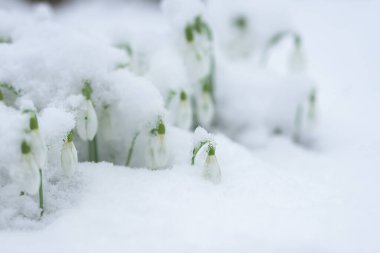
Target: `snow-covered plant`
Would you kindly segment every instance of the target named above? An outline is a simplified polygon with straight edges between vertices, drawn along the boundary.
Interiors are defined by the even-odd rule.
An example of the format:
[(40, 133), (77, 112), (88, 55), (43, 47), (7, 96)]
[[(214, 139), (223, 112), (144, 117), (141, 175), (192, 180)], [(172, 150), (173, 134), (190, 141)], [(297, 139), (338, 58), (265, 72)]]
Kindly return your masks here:
[(212, 136), (208, 132), (199, 126), (195, 131), (194, 136), (195, 136), (193, 152), (191, 162), (192, 166), (196, 164), (196, 160), (204, 160), (203, 169), (202, 174), (205, 179), (218, 184), (221, 180), (221, 170), (217, 161), (216, 155), (215, 154), (216, 146)]
[(148, 142), (146, 148), (146, 164), (149, 168), (154, 169), (161, 169), (166, 167), (168, 162), (167, 140), (166, 139), (166, 128), (162, 119), (159, 119), (156, 127), (151, 130), (148, 137)]
[(265, 46), (263, 52), (261, 61), (264, 66), (268, 61), (270, 51), (281, 42), (285, 39), (290, 37), (293, 41), (293, 47), (288, 58), (288, 65), (287, 65), (289, 73), (302, 73), (306, 68), (306, 62), (304, 54), (302, 48), (302, 40), (301, 35), (293, 31), (280, 31), (272, 36), (268, 41)]
[(78, 157), (76, 148), (73, 142), (73, 135), (72, 131), (70, 131), (65, 140), (61, 150), (61, 166), (65, 175), (67, 176), (71, 176), (73, 175), (78, 164)]

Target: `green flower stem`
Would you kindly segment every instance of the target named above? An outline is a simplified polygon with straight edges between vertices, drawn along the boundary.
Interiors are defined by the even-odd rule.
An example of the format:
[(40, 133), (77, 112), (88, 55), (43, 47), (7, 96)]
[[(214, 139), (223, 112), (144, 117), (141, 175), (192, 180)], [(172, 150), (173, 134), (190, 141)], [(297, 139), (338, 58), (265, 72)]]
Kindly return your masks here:
[(137, 137), (139, 136), (139, 132), (137, 132), (134, 136), (133, 138), (130, 146), (128, 152), (126, 163), (125, 165), (128, 167), (130, 164), (130, 163), (134, 149)]
[(98, 156), (97, 141), (97, 137), (95, 134), (95, 138), (94, 136), (93, 140), (88, 141), (89, 157), (89, 161), (98, 162)]
[(39, 207), (41, 211), (40, 216), (42, 216), (44, 212), (44, 205), (43, 188), (43, 182), (42, 171), (43, 170), (39, 169), (40, 179), (39, 196)]

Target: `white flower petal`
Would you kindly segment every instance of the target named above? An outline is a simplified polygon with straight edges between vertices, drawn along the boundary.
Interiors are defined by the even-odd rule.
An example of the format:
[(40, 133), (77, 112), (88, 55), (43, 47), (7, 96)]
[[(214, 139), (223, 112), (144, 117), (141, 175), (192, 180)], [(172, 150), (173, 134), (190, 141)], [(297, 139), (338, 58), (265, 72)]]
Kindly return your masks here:
[(79, 109), (77, 116), (76, 127), (78, 134), (82, 140), (92, 140), (96, 134), (98, 126), (98, 121), (96, 113), (92, 103), (91, 100), (85, 100)]
[(211, 97), (210, 93), (206, 92), (202, 92), (201, 96), (198, 98), (197, 103), (197, 114), (200, 125), (207, 128), (211, 126), (214, 117), (215, 111), (214, 104)]
[(215, 155), (208, 155), (206, 159), (206, 160), (203, 171), (203, 176), (205, 179), (210, 181), (214, 183), (218, 183), (221, 182), (221, 171), (219, 166)]
[(65, 175), (70, 176), (72, 176), (74, 173), (78, 163), (78, 160), (77, 151), (73, 142), (65, 142), (63, 145), (61, 152), (61, 166)]
[(40, 182), (40, 178), (38, 165), (34, 159), (33, 155), (29, 153), (22, 156), (22, 163), (21, 165), (23, 170), (22, 185), (22, 189), (27, 193), (31, 195), (32, 195), (36, 194), (39, 188)]

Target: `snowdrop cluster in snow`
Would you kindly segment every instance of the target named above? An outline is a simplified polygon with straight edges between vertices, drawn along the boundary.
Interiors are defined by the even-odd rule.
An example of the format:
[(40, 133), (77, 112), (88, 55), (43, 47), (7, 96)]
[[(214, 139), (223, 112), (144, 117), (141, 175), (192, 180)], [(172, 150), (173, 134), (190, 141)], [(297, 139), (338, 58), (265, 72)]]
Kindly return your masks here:
[[(78, 161), (107, 161), (115, 164), (153, 169), (164, 169), (180, 164), (192, 164), (202, 168), (204, 178), (215, 183), (222, 182), (222, 172), (217, 160), (217, 145), (211, 135), (202, 128), (195, 129), (193, 147), (186, 147), (182, 154), (192, 153), (192, 159), (178, 154), (178, 146), (174, 145), (173, 139), (188, 139), (188, 131), (200, 125), (208, 130), (220, 130), (243, 142), (254, 132), (260, 130), (266, 133), (279, 132), (288, 134), (300, 142), (307, 139), (315, 125), (317, 89), (304, 73), (304, 58), (299, 35), (295, 36), (295, 44), (290, 58), (289, 73), (279, 74), (272, 70), (270, 64), (262, 65), (262, 56), (269, 57), (271, 48), (276, 46), (285, 37), (282, 21), (276, 30), (276, 22), (271, 22), (267, 29), (267, 19), (256, 22), (256, 13), (247, 12), (247, 6), (236, 3), (232, 9), (211, 2), (207, 5), (198, 0), (168, 0), (162, 2), (162, 13), (145, 6), (126, 4), (109, 9), (100, 4), (94, 4), (87, 8), (78, 3), (56, 12), (47, 5), (15, 10), (0, 10), (0, 53), (1, 57), (0, 80), (0, 136), (5, 147), (0, 147), (0, 191), (12, 191), (15, 198), (20, 194), (39, 195), (39, 208), (43, 211), (43, 186), (53, 187), (78, 174), (77, 169)], [(133, 11), (141, 14), (132, 15)]]

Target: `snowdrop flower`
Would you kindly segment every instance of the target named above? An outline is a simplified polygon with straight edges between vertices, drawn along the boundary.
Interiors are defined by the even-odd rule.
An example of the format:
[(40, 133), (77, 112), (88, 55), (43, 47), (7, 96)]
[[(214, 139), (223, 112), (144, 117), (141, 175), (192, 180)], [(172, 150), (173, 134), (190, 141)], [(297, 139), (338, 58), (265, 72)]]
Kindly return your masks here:
[(185, 51), (185, 62), (188, 69), (189, 76), (194, 80), (192, 81), (198, 81), (206, 76), (210, 73), (211, 69), (212, 60), (211, 39), (211, 33), (208, 25), (204, 22), (200, 16), (197, 16), (194, 21), (194, 22), (187, 25), (186, 26), (184, 31), (187, 47)]
[(298, 36), (296, 36), (295, 39), (295, 45), (289, 56), (288, 61), (288, 69), (290, 73), (293, 73), (298, 74), (304, 72), (306, 69), (306, 62), (305, 58), (301, 45), (301, 38)]
[(243, 15), (238, 15), (232, 19), (232, 25), (229, 39), (226, 41), (225, 46), (227, 50), (227, 54), (233, 59), (236, 59), (248, 57), (252, 52), (254, 43), (250, 29), (249, 22), (248, 18)]
[(75, 146), (73, 142), (73, 136), (72, 132), (70, 132), (67, 137), (67, 141), (66, 139), (61, 150), (61, 166), (66, 176), (72, 176), (78, 164), (78, 160), (77, 151)]
[(197, 110), (197, 117), (199, 122), (201, 126), (208, 127), (210, 127), (212, 123), (214, 117), (215, 111), (213, 99), (212, 99), (210, 90), (209, 85), (205, 84), (203, 88), (203, 90), (199, 97), (198, 97), (196, 102)]
[(22, 186), (23, 190), (29, 194), (33, 195), (36, 194), (39, 188), (40, 184), (40, 179), (39, 168), (36, 162), (32, 153), (31, 152), (31, 146), (25, 141), (23, 141), (21, 145), (22, 159), (21, 163), (21, 167), (23, 172), (22, 182)]
[(92, 140), (95, 136), (97, 131), (98, 125), (98, 121), (96, 113), (91, 100), (91, 96), (92, 90), (88, 81), (86, 81), (84, 86), (82, 90), (82, 94), (84, 95), (85, 99), (82, 103), (79, 109), (77, 116), (76, 127), (78, 134), (82, 140)]
[(183, 91), (181, 91), (180, 96), (180, 100), (175, 120), (175, 125), (181, 128), (185, 129), (189, 129), (192, 125), (192, 118), (193, 116), (192, 109), (190, 101), (187, 97), (187, 94)]
[(310, 92), (309, 96), (308, 105), (308, 118), (310, 122), (314, 122), (315, 123), (317, 117), (316, 108), (316, 90), (314, 89)]
[(148, 142), (146, 153), (146, 158), (147, 166), (152, 169), (159, 169), (167, 167), (168, 159), (167, 147), (166, 145), (165, 126), (162, 121), (163, 120), (160, 120), (157, 127), (151, 131)]
[(211, 145), (209, 145), (208, 155), (205, 162), (203, 170), (203, 176), (205, 179), (210, 181), (214, 183), (220, 183), (221, 181), (221, 171), (215, 155), (215, 147)]
[(41, 135), (39, 130), (39, 126), (37, 117), (35, 113), (31, 113), (31, 115), (29, 123), (31, 140), (30, 139), (32, 150), (32, 152), (35, 160), (40, 169), (44, 169), (47, 157), (47, 147), (44, 140)]
[(315, 136), (314, 136), (317, 124), (316, 103), (316, 91), (314, 88), (309, 95), (308, 100), (298, 106), (295, 117), (295, 124), (293, 136), (295, 142), (304, 142), (302, 143), (312, 142)]
[(302, 138), (304, 125), (304, 109), (302, 104), (301, 104), (299, 105), (298, 105), (295, 116), (294, 127), (293, 138), (295, 142), (300, 142)]

